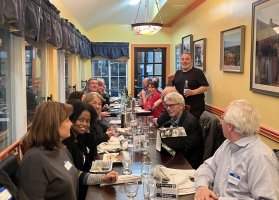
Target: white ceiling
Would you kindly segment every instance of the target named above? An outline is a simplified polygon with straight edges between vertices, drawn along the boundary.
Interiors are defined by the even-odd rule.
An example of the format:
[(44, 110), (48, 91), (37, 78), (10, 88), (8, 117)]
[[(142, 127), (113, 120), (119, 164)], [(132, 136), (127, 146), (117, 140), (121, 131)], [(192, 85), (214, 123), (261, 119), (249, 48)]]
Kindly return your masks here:
[[(138, 6), (139, 5), (131, 5), (130, 2), (132, 0), (82, 0), (78, 1), (74, 0), (60, 0), (64, 5), (80, 23), (84, 28), (88, 30), (99, 25), (108, 24), (130, 24), (135, 22)], [(162, 4), (164, 3), (162, 11), (165, 11), (160, 13), (162, 16), (164, 23), (172, 17), (174, 18), (182, 12), (187, 5), (195, 0), (158, 0)], [(144, 22), (144, 5), (145, 0), (142, 0), (140, 15), (138, 19), (137, 17), (137, 22)], [(155, 0), (149, 0), (149, 6), (153, 8), (157, 12), (156, 6), (154, 7)], [(155, 11), (149, 10), (150, 16)], [(163, 17), (167, 15), (167, 19)]]

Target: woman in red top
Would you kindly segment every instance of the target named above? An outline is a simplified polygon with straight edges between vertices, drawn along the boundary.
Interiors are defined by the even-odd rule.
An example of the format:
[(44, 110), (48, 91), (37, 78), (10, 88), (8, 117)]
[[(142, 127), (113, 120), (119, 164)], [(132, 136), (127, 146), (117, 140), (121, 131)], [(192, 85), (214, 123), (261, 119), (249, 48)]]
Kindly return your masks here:
[(150, 110), (152, 111), (151, 114), (154, 118), (158, 118), (160, 115), (163, 109), (163, 106), (161, 105), (157, 107), (154, 106), (154, 104), (157, 100), (161, 98), (161, 94), (158, 90), (158, 83), (157, 81), (153, 81), (148, 83), (148, 92), (149, 94), (143, 107), (144, 107), (145, 110)]

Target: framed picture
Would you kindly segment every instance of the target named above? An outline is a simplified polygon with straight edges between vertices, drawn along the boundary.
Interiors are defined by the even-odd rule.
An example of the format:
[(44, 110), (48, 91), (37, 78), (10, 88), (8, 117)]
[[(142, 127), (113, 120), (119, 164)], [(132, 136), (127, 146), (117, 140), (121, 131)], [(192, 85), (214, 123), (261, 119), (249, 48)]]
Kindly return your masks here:
[(251, 56), (251, 60), (250, 67), (251, 65), (250, 76), (250, 89), (254, 92), (256, 92), (268, 95), (275, 96), (279, 97), (279, 17), (278, 13), (279, 5), (279, 0), (261, 0), (253, 3), (252, 8), (252, 39)]
[(205, 71), (206, 69), (206, 40), (204, 37), (203, 39), (197, 40), (193, 42), (193, 47), (194, 51), (193, 55), (194, 63), (194, 67), (203, 70), (201, 71)]
[(191, 34), (189, 35), (188, 35), (184, 37), (182, 37), (182, 42), (181, 53), (192, 53), (193, 51), (192, 52), (193, 46), (193, 35)]
[(220, 43), (220, 68), (225, 72), (239, 72), (237, 73), (243, 72), (244, 58), (245, 28), (245, 26), (240, 26), (227, 30), (221, 32)]

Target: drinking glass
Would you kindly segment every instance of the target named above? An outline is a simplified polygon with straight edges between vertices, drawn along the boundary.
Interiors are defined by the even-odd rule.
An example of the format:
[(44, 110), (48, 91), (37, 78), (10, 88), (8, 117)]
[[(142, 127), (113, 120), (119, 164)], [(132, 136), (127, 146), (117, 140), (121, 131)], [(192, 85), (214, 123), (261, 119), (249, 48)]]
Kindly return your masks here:
[(124, 151), (128, 149), (128, 140), (127, 139), (124, 139), (120, 140), (120, 142), (121, 150)]
[(137, 181), (133, 182), (131, 182), (125, 183), (124, 188), (126, 195), (128, 198), (128, 199), (132, 200), (137, 196), (138, 188), (139, 186)]
[(152, 129), (153, 125), (153, 116), (148, 116), (148, 119), (147, 119), (149, 127), (149, 133), (152, 134), (153, 133)]
[(150, 176), (148, 184), (149, 186), (149, 200), (155, 200), (156, 198), (156, 183), (155, 179), (151, 176)]
[(147, 126), (145, 129), (145, 126), (142, 130), (142, 132), (143, 136), (142, 141), (143, 155), (148, 155), (149, 151), (149, 143), (150, 143), (149, 139), (149, 135), (148, 133), (149, 129)]
[(126, 175), (132, 174), (131, 166), (132, 162), (132, 157), (130, 153), (131, 152), (126, 151), (122, 151), (122, 159), (123, 171), (122, 173)]

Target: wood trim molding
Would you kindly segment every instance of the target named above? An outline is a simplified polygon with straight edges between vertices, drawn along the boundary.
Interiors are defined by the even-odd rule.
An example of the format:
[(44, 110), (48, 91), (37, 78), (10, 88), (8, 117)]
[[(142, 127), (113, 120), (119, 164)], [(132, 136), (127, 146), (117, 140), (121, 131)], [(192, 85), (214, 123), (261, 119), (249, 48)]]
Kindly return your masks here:
[(169, 75), (170, 71), (170, 44), (131, 44), (131, 67), (131, 75), (130, 73), (131, 81), (131, 85), (130, 92), (131, 90), (131, 95), (134, 96), (134, 71), (135, 59), (134, 61), (135, 48), (166, 48), (166, 64), (165, 79), (167, 82), (167, 76)]
[(189, 14), (199, 6), (207, 0), (197, 0), (193, 2), (188, 6), (177, 16), (168, 23), (163, 26), (166, 27), (170, 27), (174, 25), (176, 23), (182, 18)]
[[(279, 143), (279, 132), (278, 130), (274, 130), (268, 127), (261, 125), (259, 130), (259, 134), (260, 134), (278, 143)], [(206, 105), (206, 109), (207, 111), (212, 113), (220, 117), (223, 115), (224, 111), (224, 110), (221, 109), (211, 105)]]
[(0, 161), (4, 159), (9, 155), (13, 153), (18, 156), (19, 160), (20, 159), (22, 158), (21, 145), (21, 141), (19, 140), (15, 142), (6, 148), (2, 151), (0, 153)]

